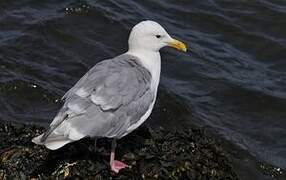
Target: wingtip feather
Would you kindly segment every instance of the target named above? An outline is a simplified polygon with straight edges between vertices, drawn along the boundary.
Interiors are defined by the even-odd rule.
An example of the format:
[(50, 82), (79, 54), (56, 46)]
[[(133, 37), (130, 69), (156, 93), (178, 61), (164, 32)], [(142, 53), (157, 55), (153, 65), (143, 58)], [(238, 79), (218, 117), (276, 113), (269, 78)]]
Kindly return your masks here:
[(63, 136), (56, 136), (58, 137), (51, 136), (49, 139), (49, 137), (44, 141), (41, 140), (43, 135), (44, 134), (42, 134), (38, 136), (33, 138), (32, 141), (34, 143), (39, 145), (43, 145), (47, 148), (51, 150), (55, 150), (60, 148), (69, 143), (73, 141)]

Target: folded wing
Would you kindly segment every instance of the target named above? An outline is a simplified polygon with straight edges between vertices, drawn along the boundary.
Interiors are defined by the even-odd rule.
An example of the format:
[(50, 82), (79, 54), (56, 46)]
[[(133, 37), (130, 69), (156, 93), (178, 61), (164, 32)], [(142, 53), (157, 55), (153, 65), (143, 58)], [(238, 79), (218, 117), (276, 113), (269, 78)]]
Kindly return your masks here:
[(155, 94), (150, 89), (151, 79), (151, 75), (149, 71), (141, 65), (139, 60), (135, 57), (128, 55), (122, 55), (112, 59), (100, 62), (91, 69), (63, 96), (64, 104), (62, 108), (54, 119), (49, 128), (45, 133), (33, 139), (33, 142), (46, 145), (49, 149), (57, 149), (70, 142), (75, 141), (87, 136), (108, 137), (114, 137), (119, 138), (125, 135), (129, 127), (139, 121), (141, 117), (145, 114), (154, 100)]

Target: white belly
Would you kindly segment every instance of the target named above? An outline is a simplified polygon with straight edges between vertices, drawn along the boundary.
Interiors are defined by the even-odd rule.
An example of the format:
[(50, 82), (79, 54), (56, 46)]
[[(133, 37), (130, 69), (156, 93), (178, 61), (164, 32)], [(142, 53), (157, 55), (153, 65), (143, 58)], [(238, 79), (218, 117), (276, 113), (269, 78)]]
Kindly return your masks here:
[(137, 128), (144, 122), (145, 122), (150, 115), (153, 109), (156, 99), (156, 96), (153, 101), (149, 107), (149, 108), (146, 112), (140, 119), (139, 121), (138, 121), (134, 124), (129, 127), (126, 132), (122, 137), (130, 133)]

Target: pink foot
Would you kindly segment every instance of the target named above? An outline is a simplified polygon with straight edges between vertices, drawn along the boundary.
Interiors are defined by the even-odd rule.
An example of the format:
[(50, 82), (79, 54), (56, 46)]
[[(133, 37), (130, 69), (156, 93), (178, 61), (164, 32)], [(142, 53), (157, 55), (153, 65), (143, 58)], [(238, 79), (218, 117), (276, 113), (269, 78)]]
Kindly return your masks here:
[(114, 160), (112, 164), (111, 165), (111, 170), (116, 173), (117, 173), (122, 169), (129, 167), (129, 166), (124, 163), (120, 161)]

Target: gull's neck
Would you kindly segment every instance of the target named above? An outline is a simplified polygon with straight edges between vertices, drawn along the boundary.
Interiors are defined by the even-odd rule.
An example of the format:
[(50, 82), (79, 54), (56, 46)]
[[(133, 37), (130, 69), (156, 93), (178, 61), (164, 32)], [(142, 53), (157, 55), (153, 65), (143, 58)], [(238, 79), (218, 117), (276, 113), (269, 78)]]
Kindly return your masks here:
[(131, 49), (127, 51), (126, 54), (132, 55), (138, 58), (142, 64), (146, 69), (150, 71), (152, 77), (151, 86), (151, 90), (153, 90), (157, 92), (157, 90), (160, 78), (161, 66), (161, 61), (160, 52), (158, 51), (144, 50), (140, 49), (140, 50)]

